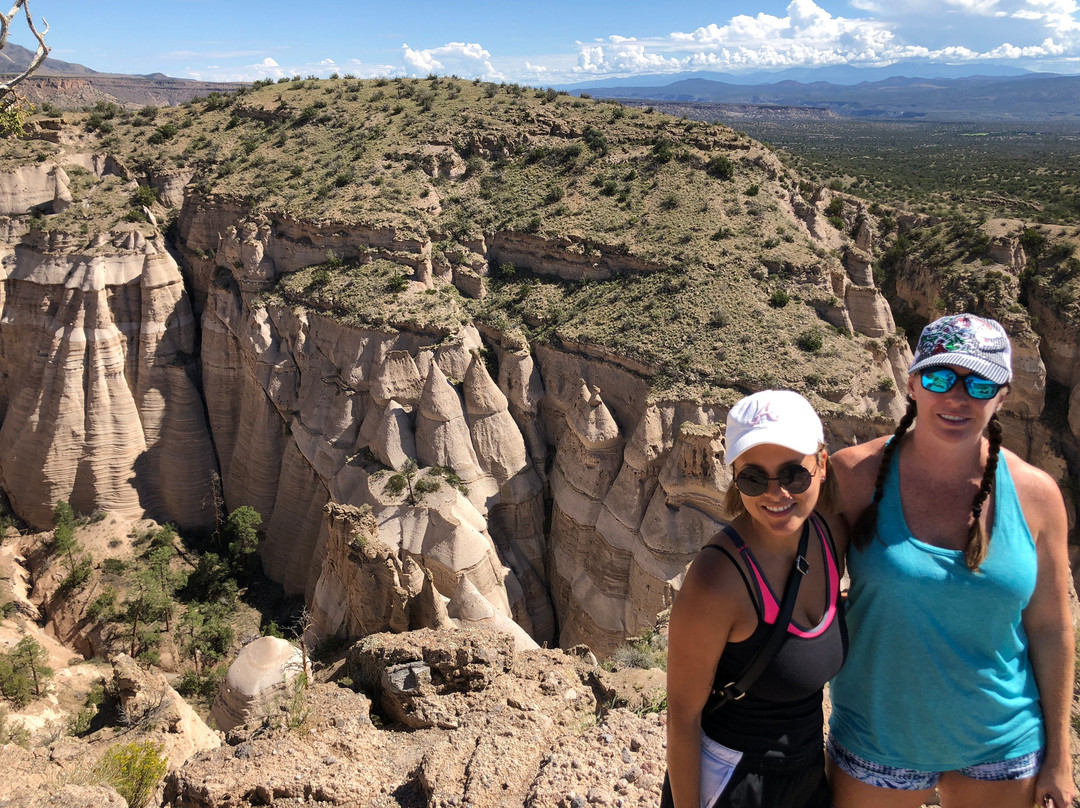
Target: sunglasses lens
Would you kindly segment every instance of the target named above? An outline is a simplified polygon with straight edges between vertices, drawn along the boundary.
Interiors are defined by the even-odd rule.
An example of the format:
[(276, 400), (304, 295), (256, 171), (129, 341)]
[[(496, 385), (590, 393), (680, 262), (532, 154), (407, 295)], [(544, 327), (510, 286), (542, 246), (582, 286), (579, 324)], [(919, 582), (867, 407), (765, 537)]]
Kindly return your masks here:
[[(923, 372), (921, 376), (921, 382), (924, 389), (936, 393), (945, 393), (952, 389), (959, 377), (951, 368), (933, 368)], [(975, 374), (969, 374), (963, 378), (964, 387), (971, 398), (979, 400), (988, 400), (994, 398), (1003, 386)]]
[(957, 374), (951, 370), (946, 368), (939, 368), (922, 372), (921, 381), (923, 388), (931, 392), (938, 393), (944, 393), (951, 389), (955, 383), (957, 378)]
[(762, 469), (750, 466), (744, 469), (736, 475), (734, 482), (739, 491), (746, 496), (755, 497), (762, 495), (767, 491), (771, 480), (776, 479), (781, 487), (791, 494), (800, 494), (808, 489), (813, 477), (812, 473), (801, 464), (789, 464), (780, 469), (776, 478), (770, 478)]
[(769, 479), (763, 470), (757, 468), (749, 467), (742, 470), (735, 478), (735, 483), (739, 491), (746, 496), (754, 497), (762, 495), (767, 490)]
[(778, 474), (778, 480), (781, 486), (791, 494), (798, 494), (804, 492), (809, 488), (812, 478), (811, 472), (802, 465), (794, 464), (783, 467)]
[(967, 391), (971, 397), (980, 400), (987, 400), (995, 397), (1002, 386), (978, 376), (972, 375), (968, 375), (965, 379), (965, 384)]

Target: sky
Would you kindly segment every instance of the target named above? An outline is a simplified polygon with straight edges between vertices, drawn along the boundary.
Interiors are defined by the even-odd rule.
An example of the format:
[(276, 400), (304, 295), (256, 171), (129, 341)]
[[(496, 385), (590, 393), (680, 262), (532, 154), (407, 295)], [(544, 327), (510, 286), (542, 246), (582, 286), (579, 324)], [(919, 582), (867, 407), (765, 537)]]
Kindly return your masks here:
[[(577, 84), (604, 79), (701, 71), (734, 73), (843, 65), (878, 67), (913, 59), (942, 64), (971, 64), (973, 74), (989, 62), (1030, 70), (1080, 74), (1080, 7), (1077, 0), (773, 0), (642, 2), (638, 0), (443, 1), (419, 0), (310, 0), (306, 2), (265, 0), (28, 0), (39, 29), (46, 20), (52, 57), (103, 72), (134, 74), (163, 73), (175, 77), (214, 81), (241, 81), (298, 76), (352, 75), (357, 77), (451, 75), (540, 86)], [(12, 23), (10, 40), (26, 47), (36, 47), (22, 17)]]

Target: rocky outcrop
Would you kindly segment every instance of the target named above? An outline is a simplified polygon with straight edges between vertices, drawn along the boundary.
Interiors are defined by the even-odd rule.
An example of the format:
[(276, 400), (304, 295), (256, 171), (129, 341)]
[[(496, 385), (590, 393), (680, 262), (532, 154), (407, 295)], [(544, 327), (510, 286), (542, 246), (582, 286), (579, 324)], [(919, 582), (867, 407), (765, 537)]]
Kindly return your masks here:
[[(309, 692), (302, 731), (290, 731), (286, 726), (239, 726), (228, 734), (230, 745), (204, 754), (166, 779), (164, 805), (218, 808), (312, 799), (328, 806), (362, 806), (381, 799), (429, 805), (473, 805), (479, 808), (516, 804), (536, 808), (591, 800), (596, 804), (656, 805), (664, 773), (663, 726), (656, 712), (640, 716), (623, 709), (603, 709), (623, 692), (612, 677), (581, 657), (554, 650), (514, 651), (508, 638), (490, 632), (446, 630), (373, 635), (350, 650), (343, 673), (363, 694), (334, 684), (316, 685)], [(657, 694), (658, 681), (647, 689)]]
[(1053, 289), (1035, 288), (1029, 296), (1029, 307), (1039, 338), (1035, 345), (1040, 349), (1040, 355), (1046, 366), (1046, 375), (1069, 389), (1068, 410), (1067, 420), (1071, 434), (1076, 441), (1080, 441), (1080, 314), (1055, 304), (1052, 297)]
[(162, 674), (149, 672), (143, 669), (129, 656), (120, 653), (113, 661), (113, 687), (118, 695), (123, 723), (137, 727), (148, 739), (160, 743), (162, 756), (167, 758), (170, 769), (176, 770), (194, 755), (220, 746), (220, 739), (168, 683)]
[(67, 739), (50, 748), (25, 749), (13, 742), (0, 746), (0, 768), (5, 774), (0, 780), (0, 803), (6, 808), (129, 808), (126, 800), (111, 786), (104, 784), (85, 784), (73, 782), (72, 770), (79, 766), (90, 767), (94, 753), (86, 743)]
[(311, 633), (315, 638), (336, 635), (359, 637), (374, 633), (424, 628), (449, 628), (452, 624), (447, 614), (445, 599), (436, 590), (432, 575), (408, 554), (401, 553), (379, 539), (379, 525), (368, 505), (361, 508), (345, 505), (329, 504), (326, 508), (329, 521), (329, 536), (326, 546), (326, 556), (311, 604), (313, 622)]
[(486, 256), (492, 266), (508, 265), (537, 274), (554, 276), (567, 280), (606, 280), (614, 275), (630, 272), (655, 272), (662, 267), (599, 245), (591, 245), (579, 238), (567, 237), (556, 239), (547, 239), (520, 233), (499, 233), (492, 237)]
[(22, 88), (31, 102), (36, 104), (47, 103), (69, 109), (92, 106), (98, 102), (110, 102), (132, 107), (177, 105), (214, 92), (223, 93), (232, 92), (245, 86), (241, 83), (225, 82), (203, 82), (167, 77), (161, 74), (153, 76), (138, 76), (99, 74), (87, 75), (51, 75), (39, 73), (25, 80)]
[(220, 686), (211, 710), (211, 717), (219, 731), (227, 731), (253, 718), (260, 718), (289, 699), (297, 677), (304, 671), (304, 661), (300, 649), (279, 638), (264, 635), (244, 647), (230, 666)]

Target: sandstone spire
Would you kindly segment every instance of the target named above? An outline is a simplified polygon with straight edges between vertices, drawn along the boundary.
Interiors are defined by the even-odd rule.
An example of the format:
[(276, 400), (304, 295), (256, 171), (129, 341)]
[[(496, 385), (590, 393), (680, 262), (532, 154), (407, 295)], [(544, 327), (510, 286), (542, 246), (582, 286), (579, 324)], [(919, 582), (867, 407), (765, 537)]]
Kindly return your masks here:
[(481, 468), (473, 447), (461, 400), (457, 392), (450, 384), (437, 363), (433, 362), (417, 407), (415, 434), (417, 457), (420, 464), (426, 466), (445, 466), (451, 468), (469, 487), (471, 500), (485, 504), (497, 493), (497, 484)]
[[(408, 413), (402, 408), (396, 400), (391, 399), (388, 403), (378, 419), (370, 445), (382, 464), (395, 469), (401, 469), (407, 460), (416, 458), (417, 452), (414, 433)], [(372, 413), (379, 413), (376, 409)]]
[(483, 469), (492, 475), (501, 487), (518, 474), (525, 474), (530, 480), (523, 481), (522, 494), (533, 495), (539, 490), (539, 483), (532, 471), (523, 437), (508, 409), (507, 399), (495, 384), (478, 354), (474, 354), (464, 379), (464, 394), (467, 417), (474, 449)]
[(375, 402), (380, 406), (385, 406), (390, 399), (394, 399), (400, 404), (410, 408), (417, 403), (423, 388), (423, 382), (414, 360), (408, 351), (396, 350), (387, 353), (371, 381), (370, 393)]

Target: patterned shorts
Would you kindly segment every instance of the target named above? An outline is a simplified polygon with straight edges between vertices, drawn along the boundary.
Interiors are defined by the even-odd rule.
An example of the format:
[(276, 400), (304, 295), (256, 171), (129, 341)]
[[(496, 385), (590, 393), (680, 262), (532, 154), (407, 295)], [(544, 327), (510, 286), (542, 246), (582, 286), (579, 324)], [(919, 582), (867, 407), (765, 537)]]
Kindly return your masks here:
[[(921, 771), (871, 762), (851, 752), (830, 736), (827, 741), (827, 753), (837, 767), (858, 781), (871, 786), (899, 790), (921, 790), (935, 788), (943, 771)], [(1039, 772), (1044, 756), (1044, 750), (1040, 750), (1019, 757), (962, 768), (957, 771), (964, 776), (978, 780), (991, 781), (1017, 780), (1033, 777)]]

